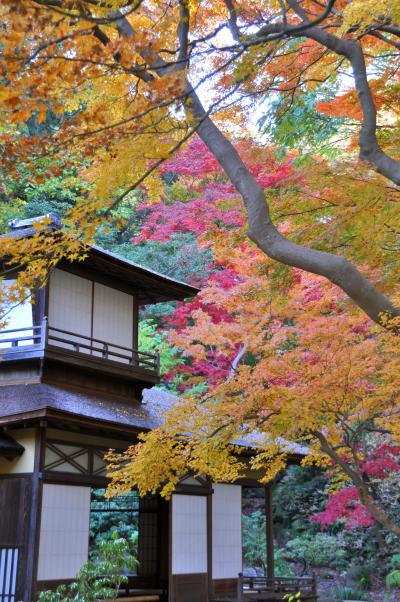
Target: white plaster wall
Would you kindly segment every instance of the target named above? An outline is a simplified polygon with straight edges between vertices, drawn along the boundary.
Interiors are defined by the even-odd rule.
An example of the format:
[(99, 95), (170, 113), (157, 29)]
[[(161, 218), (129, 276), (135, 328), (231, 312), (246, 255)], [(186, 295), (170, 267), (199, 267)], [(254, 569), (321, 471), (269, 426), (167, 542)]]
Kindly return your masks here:
[[(92, 282), (88, 280), (61, 270), (55, 269), (52, 273), (50, 278), (49, 297), (49, 325), (53, 327), (90, 337), (91, 333), (92, 293)], [(78, 336), (67, 336), (68, 340), (87, 343), (89, 342)], [(50, 338), (49, 343), (53, 345), (65, 347), (71, 349), (72, 346), (53, 341)], [(79, 351), (89, 353), (89, 350), (82, 349)], [(62, 334), (56, 335), (62, 338), (66, 336)]]
[(202, 483), (201, 483), (193, 477), (192, 476), (188, 476), (183, 478), (182, 478), (180, 482), (181, 483), (185, 485), (189, 485), (202, 486)]
[(10, 461), (4, 458), (0, 457), (0, 474), (8, 474), (29, 473), (33, 472), (34, 467), (35, 447), (35, 429), (16, 429), (9, 432), (11, 436), (26, 449), (21, 456)]
[(43, 489), (38, 568), (38, 580), (66, 579), (74, 578), (83, 564), (87, 561), (88, 553), (90, 502), (90, 487), (48, 484), (44, 484)]
[(207, 573), (207, 505), (206, 496), (179, 495), (175, 494), (172, 497), (172, 574)]
[[(131, 349), (133, 342), (133, 297), (125, 293), (95, 282), (94, 290), (93, 337), (110, 343), (114, 343)], [(111, 356), (110, 358), (120, 362), (124, 359)], [(111, 349), (122, 353), (124, 352), (120, 351), (110, 346)]]
[(76, 443), (84, 445), (87, 444), (98, 446), (99, 448), (110, 449), (119, 449), (124, 450), (127, 446), (127, 441), (125, 440), (114, 439), (103, 437), (71, 432), (69, 431), (63, 431), (58, 429), (46, 428), (46, 437), (49, 439), (62, 440), (66, 442)]
[(212, 496), (212, 579), (237, 578), (239, 572), (242, 572), (242, 493), (240, 485), (224, 484), (214, 484), (213, 487), (214, 492)]
[[(98, 283), (93, 284), (90, 280), (56, 269), (52, 274), (50, 280), (49, 307), (49, 326), (104, 341), (111, 344), (108, 349), (123, 354), (124, 352), (112, 346), (112, 343), (132, 349), (133, 340), (133, 315), (134, 303), (133, 296)], [(73, 342), (89, 343), (78, 336), (68, 335), (67, 339)], [(50, 335), (49, 344), (71, 349), (71, 345), (53, 341)], [(110, 355), (110, 359), (127, 363), (130, 360)], [(102, 357), (102, 351), (96, 351), (92, 354)], [(79, 351), (85, 353), (91, 352), (81, 347)], [(62, 337), (66, 335), (53, 333), (57, 336)]]

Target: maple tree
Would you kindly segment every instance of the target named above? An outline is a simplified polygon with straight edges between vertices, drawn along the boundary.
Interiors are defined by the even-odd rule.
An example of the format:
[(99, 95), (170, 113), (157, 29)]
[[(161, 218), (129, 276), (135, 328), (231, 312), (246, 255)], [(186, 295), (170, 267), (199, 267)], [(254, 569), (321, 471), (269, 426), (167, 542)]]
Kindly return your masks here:
[[(366, 506), (361, 503), (359, 493), (355, 486), (347, 486), (331, 493), (323, 511), (312, 516), (310, 520), (313, 522), (320, 523), (323, 528), (333, 524), (338, 520), (344, 521), (345, 528), (350, 529), (364, 527), (374, 526), (376, 522)], [(400, 452), (400, 447), (383, 443), (376, 445), (373, 449), (373, 453), (363, 460), (361, 464), (361, 471), (379, 495), (379, 488), (392, 478), (400, 472), (400, 466), (398, 459)], [(397, 480), (392, 481), (396, 487)], [(397, 505), (395, 498), (393, 502)]]
[[(225, 289), (207, 287), (203, 290), (207, 312), (200, 307), (191, 311), (191, 324), (172, 333), (172, 339), (190, 360), (183, 370), (194, 384), (207, 380), (209, 386), (198, 395), (191, 391), (167, 413), (165, 425), (142, 437), (142, 442), (117, 459), (117, 465), (126, 460), (113, 475), (117, 489), (137, 485), (143, 493), (155, 490), (168, 479), (163, 492), (168, 495), (185, 469), (208, 474), (216, 480), (234, 480), (246, 470), (233, 443), (240, 440), (256, 447), (250, 466), (260, 470), (262, 483), (271, 480), (285, 465), (290, 444), (286, 450), (281, 440), (309, 442), (310, 454), (305, 461), (329, 468), (332, 461), (340, 470), (344, 482), (351, 481), (373, 519), (399, 535), (399, 529), (375, 502), (374, 493), (363, 465), (370, 463), (377, 449), (364, 447), (365, 434), (384, 431), (398, 441), (399, 410), (398, 397), (398, 359), (396, 335), (381, 335), (369, 327), (362, 315), (349, 313), (341, 297), (332, 302), (333, 292), (325, 289), (322, 281), (300, 278), (283, 309), (273, 302), (270, 317), (260, 321), (260, 306), (266, 304), (258, 296), (253, 282), (238, 283), (230, 289), (228, 301)], [(223, 320), (217, 310), (220, 303), (236, 308), (240, 297), (241, 309)], [(314, 306), (313, 325), (304, 310), (311, 302)]]
[[(36, 277), (44, 277), (53, 250), (54, 262), (63, 254), (73, 258), (83, 252), (77, 237), (91, 240), (104, 215), (146, 180), (149, 194), (156, 194), (160, 184), (154, 170), (196, 131), (244, 200), (250, 238), (269, 256), (282, 263), (324, 276), (344, 290), (373, 320), (380, 322), (382, 314), (398, 314), (391, 300), (349, 261), (341, 256), (292, 241), (274, 225), (263, 189), (224, 132), (243, 124), (247, 110), (261, 94), (278, 94), (288, 103), (307, 87), (322, 90), (327, 81), (337, 89), (337, 98), (317, 103), (316, 109), (358, 120), (360, 158), (370, 164), (362, 168), (367, 174), (370, 166), (394, 184), (400, 183), (400, 168), (395, 148), (398, 138), (396, 95), (398, 88), (397, 56), (399, 31), (396, 0), (361, 0), (349, 3), (344, 0), (264, 2), (217, 0), (204, 3), (184, 0), (169, 3), (121, 0), (22, 0), (17, 3), (4, 0), (1, 6), (3, 24), (1, 64), (2, 86), (0, 97), (3, 126), (1, 136), (4, 168), (17, 178), (20, 162), (28, 163), (34, 171), (36, 158), (55, 154), (65, 166), (75, 159), (84, 162), (82, 172), (96, 185), (70, 213), (70, 233), (62, 240), (41, 236), (42, 247), (33, 245), (30, 250), (15, 242), (5, 248), (18, 263), (21, 259), (36, 260)], [(343, 87), (341, 69), (352, 74), (352, 84)], [(206, 90), (212, 95), (204, 108), (200, 99)], [(25, 285), (32, 284), (32, 272), (25, 272)], [(48, 120), (53, 127), (40, 129)], [(49, 166), (47, 177), (57, 168)], [(25, 127), (34, 120), (36, 128)]]
[[(241, 459), (235, 442), (246, 442), (255, 447), (251, 465), (264, 483), (270, 480), (285, 466), (290, 446), (282, 445), (282, 440), (307, 443), (311, 452), (304, 463), (315, 463), (329, 471), (335, 466), (337, 490), (320, 521), (335, 520), (351, 498), (356, 507), (350, 519), (378, 522), (399, 536), (399, 527), (376, 497), (370, 476), (383, 476), (399, 469), (392, 457), (399, 448), (371, 438), (371, 433), (399, 442), (398, 372), (399, 365), (397, 332), (383, 330), (369, 320), (361, 310), (352, 308), (343, 292), (320, 277), (293, 269), (283, 272), (247, 239), (244, 213), (232, 187), (221, 181), (218, 166), (212, 173), (207, 152), (203, 147), (204, 171), (198, 161), (193, 175), (190, 171), (190, 147), (163, 166), (164, 173), (176, 174), (162, 202), (139, 207), (145, 217), (133, 243), (154, 238), (167, 244), (178, 234), (195, 233), (199, 247), (212, 248), (214, 265), (194, 300), (178, 304), (173, 314), (165, 319), (170, 342), (181, 351), (181, 362), (166, 375), (166, 381), (179, 375), (182, 396), (176, 407), (167, 412), (165, 425), (143, 436), (141, 443), (121, 456), (111, 457), (114, 491), (137, 485), (142, 493), (163, 487), (164, 494), (169, 496), (185, 468), (208, 474), (214, 479), (233, 480), (249, 468)], [(304, 208), (314, 203), (312, 192), (319, 161), (315, 164), (312, 177), (308, 176), (309, 166), (277, 161), (272, 152), (263, 150), (270, 180), (263, 183), (274, 210), (284, 211), (296, 188), (302, 187)], [(334, 227), (327, 219), (314, 234), (322, 245), (348, 237), (346, 206), (339, 209)], [(396, 296), (399, 289), (390, 272), (391, 254), (369, 255), (371, 273), (379, 273)], [(311, 214), (307, 212), (298, 217), (289, 215), (281, 225), (296, 236), (299, 229), (304, 237)], [(254, 148), (245, 143), (241, 152), (247, 155), (256, 178), (263, 178), (264, 169)], [(344, 250), (359, 260), (366, 260), (365, 247), (355, 244)], [(331, 188), (326, 194), (335, 198), (336, 190), (327, 165), (322, 163)], [(199, 141), (193, 141), (194, 153), (201, 147)]]
[[(130, 464), (115, 471), (117, 486), (155, 490), (167, 478), (166, 495), (187, 468), (220, 479), (233, 480), (244, 467), (231, 442), (257, 432), (265, 436), (251, 463), (254, 469), (262, 468), (267, 481), (285, 464), (286, 453), (278, 443), (282, 436), (294, 442), (309, 438), (311, 462), (334, 462), (354, 484), (360, 498), (374, 519), (399, 535), (399, 528), (377, 504), (360, 466), (365, 457), (364, 433), (386, 431), (398, 444), (398, 294), (396, 278), (399, 222), (396, 209), (400, 171), (398, 152), (398, 88), (399, 13), (397, 0), (278, 1), (184, 0), (168, 3), (136, 0), (2, 0), (2, 22), (0, 113), (1, 170), (17, 180), (22, 169), (39, 183), (76, 164), (87, 186), (67, 216), (63, 234), (47, 231), (44, 221), (32, 239), (3, 238), (2, 252), (14, 264), (28, 265), (8, 293), (12, 302), (45, 278), (61, 257), (74, 260), (84, 255), (84, 243), (93, 240), (104, 221), (135, 191), (144, 189), (154, 204), (140, 236), (161, 242), (173, 232), (192, 233), (214, 250), (217, 270), (191, 309), (191, 321), (182, 305), (175, 314), (176, 328), (170, 337), (188, 359), (187, 372), (197, 385), (206, 376), (210, 388), (200, 397), (190, 392), (167, 416), (165, 426), (152, 432), (129, 454)], [(316, 95), (313, 111), (342, 120), (350, 134), (344, 143), (337, 132), (338, 161), (331, 163), (320, 157), (311, 157), (300, 167), (294, 151), (280, 165), (270, 151), (246, 144), (244, 129), (260, 98), (279, 99), (279, 110), (285, 113), (311, 90)], [(163, 182), (178, 169), (191, 180), (188, 192), (172, 181), (171, 190), (185, 206), (163, 199)], [(197, 133), (203, 145), (186, 143)], [(203, 185), (209, 174), (215, 174), (215, 182)], [(170, 159), (178, 149), (184, 149), (178, 160)], [(360, 309), (349, 307), (347, 297)]]

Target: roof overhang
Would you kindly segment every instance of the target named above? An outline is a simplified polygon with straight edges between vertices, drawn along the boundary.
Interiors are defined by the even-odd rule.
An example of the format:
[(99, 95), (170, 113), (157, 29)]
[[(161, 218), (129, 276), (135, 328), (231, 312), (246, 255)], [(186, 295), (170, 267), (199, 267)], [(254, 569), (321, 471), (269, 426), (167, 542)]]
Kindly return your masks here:
[(11, 460), (22, 455), (25, 449), (25, 448), (8, 434), (0, 431), (0, 456), (1, 456), (9, 460)]
[(177, 300), (183, 300), (186, 298), (195, 296), (199, 292), (198, 288), (151, 270), (128, 260), (97, 246), (91, 246), (89, 252), (83, 263), (84, 266), (100, 274), (106, 275), (120, 281), (126, 285), (131, 285), (137, 289), (140, 304), (146, 304)]
[[(0, 427), (3, 425), (9, 429), (25, 427), (26, 428), (37, 426), (58, 428), (64, 430), (80, 431), (89, 434), (93, 434), (118, 437), (132, 442), (132, 438), (141, 432), (145, 432), (149, 430), (148, 428), (140, 427), (96, 418), (92, 418), (74, 413), (48, 407), (44, 407), (39, 409), (0, 417)], [(1, 453), (1, 440), (2, 434), (0, 434), (0, 455), (5, 455)], [(21, 445), (22, 451), (25, 449)]]
[[(86, 270), (91, 278), (100, 282), (108, 279), (108, 284), (137, 295), (138, 303), (142, 305), (170, 301), (176, 301), (195, 296), (199, 292), (198, 288), (147, 268), (128, 260), (98, 246), (86, 246), (87, 253), (83, 261), (70, 262), (63, 260), (59, 263), (59, 267), (71, 272), (82, 273)], [(0, 237), (0, 239), (30, 238), (39, 231), (34, 227), (34, 222), (50, 216), (42, 216), (38, 218), (27, 220), (15, 220), (21, 225)], [(62, 237), (61, 221), (54, 221), (54, 217), (49, 214), (53, 220), (43, 232), (47, 233), (56, 232), (56, 236)], [(9, 270), (8, 258), (2, 258)]]

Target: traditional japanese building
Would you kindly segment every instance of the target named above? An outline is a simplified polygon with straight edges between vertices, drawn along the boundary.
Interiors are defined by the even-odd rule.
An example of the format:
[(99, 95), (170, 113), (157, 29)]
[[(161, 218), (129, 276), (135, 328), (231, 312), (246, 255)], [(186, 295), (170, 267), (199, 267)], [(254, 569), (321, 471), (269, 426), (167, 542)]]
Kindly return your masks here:
[[(99, 516), (111, 521), (123, 515), (137, 535), (138, 574), (129, 576), (129, 594), (174, 602), (206, 602), (213, 597), (236, 596), (238, 575), (242, 570), (242, 486), (250, 483), (212, 484), (206, 479), (186, 477), (168, 503), (159, 496), (138, 497), (135, 493), (107, 502), (102, 495), (107, 483), (104, 453), (110, 448), (122, 450), (135, 441), (138, 434), (156, 426), (170, 396), (153, 387), (160, 381), (159, 357), (138, 349), (138, 310), (143, 305), (195, 296), (197, 289), (144, 268), (97, 247), (91, 247), (84, 262), (60, 262), (50, 275), (47, 284), (36, 295), (33, 303), (20, 304), (10, 311), (8, 326), (0, 334), (0, 602), (33, 602), (39, 591), (73, 579), (88, 557), (90, 542), (96, 535), (96, 522)], [(32, 220), (13, 222), (10, 236), (27, 237), (33, 234)], [(267, 521), (269, 532), (269, 577), (273, 576), (271, 521)], [(18, 273), (8, 271), (3, 286)], [(50, 227), (60, 227), (55, 219)]]

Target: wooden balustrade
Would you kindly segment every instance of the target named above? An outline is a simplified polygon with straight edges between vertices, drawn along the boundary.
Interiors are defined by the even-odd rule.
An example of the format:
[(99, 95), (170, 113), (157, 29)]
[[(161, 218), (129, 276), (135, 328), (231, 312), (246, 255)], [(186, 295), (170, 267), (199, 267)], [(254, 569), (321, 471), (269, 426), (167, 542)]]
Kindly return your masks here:
[(57, 349), (63, 349), (73, 353), (83, 355), (87, 358), (91, 356), (96, 359), (119, 364), (134, 368), (140, 368), (159, 375), (160, 369), (160, 359), (158, 353), (150, 353), (78, 333), (48, 325), (46, 317), (41, 324), (14, 329), (0, 331), (0, 355), (4, 360), (19, 359), (26, 357), (39, 357), (44, 356), (46, 350)]
[(238, 577), (238, 583), (237, 598), (238, 602), (246, 602), (249, 600), (266, 601), (271, 600), (284, 600), (288, 594), (296, 595), (300, 591), (300, 598), (301, 602), (313, 602), (317, 600), (317, 589), (315, 576), (309, 577), (276, 577), (272, 578), (262, 577), (247, 577), (240, 573)]

